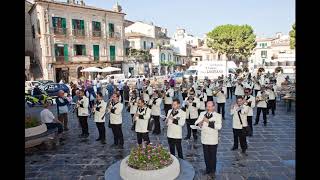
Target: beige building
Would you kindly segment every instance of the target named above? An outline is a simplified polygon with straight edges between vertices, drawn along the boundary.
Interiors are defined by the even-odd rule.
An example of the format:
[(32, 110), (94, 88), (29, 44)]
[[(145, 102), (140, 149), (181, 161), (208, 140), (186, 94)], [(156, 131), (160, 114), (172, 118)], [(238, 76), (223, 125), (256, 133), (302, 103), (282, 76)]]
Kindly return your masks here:
[(41, 79), (48, 79), (56, 81), (63, 79), (67, 82), (75, 80), (84, 74), (79, 71), (84, 68), (93, 66), (102, 68), (108, 66), (121, 67), (124, 57), (124, 18), (125, 14), (121, 12), (121, 8), (117, 3), (112, 10), (107, 10), (86, 5), (82, 0), (78, 5), (72, 0), (65, 2), (61, 2), (46, 0), (36, 0), (29, 12), (31, 19), (32, 30), (34, 33), (33, 41), (35, 58), (40, 64), (42, 74)]

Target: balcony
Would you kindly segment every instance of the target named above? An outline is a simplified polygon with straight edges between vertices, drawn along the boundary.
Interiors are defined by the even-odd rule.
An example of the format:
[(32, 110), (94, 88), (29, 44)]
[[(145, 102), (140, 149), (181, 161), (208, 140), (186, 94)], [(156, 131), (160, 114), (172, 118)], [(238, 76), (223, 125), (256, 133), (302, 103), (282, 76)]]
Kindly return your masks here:
[(108, 35), (108, 39), (111, 40), (120, 40), (121, 36), (119, 32), (109, 32)]
[(100, 32), (102, 31), (92, 31), (92, 37), (99, 37), (100, 38), (102, 33)]
[(53, 30), (53, 34), (57, 37), (66, 37), (67, 33), (67, 28), (54, 27)]
[(68, 61), (68, 56), (56, 56), (55, 59), (56, 60), (55, 63), (58, 64), (63, 64), (68, 62), (67, 59)]
[(73, 29), (73, 31), (72, 31), (74, 36), (79, 37), (85, 37), (85, 30), (83, 29)]

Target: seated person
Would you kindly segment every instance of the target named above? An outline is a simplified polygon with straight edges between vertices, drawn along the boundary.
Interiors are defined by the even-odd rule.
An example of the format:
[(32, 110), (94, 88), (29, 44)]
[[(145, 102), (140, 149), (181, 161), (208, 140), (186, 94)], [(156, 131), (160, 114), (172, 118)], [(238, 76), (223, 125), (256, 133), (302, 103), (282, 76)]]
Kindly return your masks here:
[(41, 119), (41, 122), (46, 124), (48, 130), (58, 128), (58, 136), (60, 140), (61, 141), (65, 140), (62, 137), (63, 127), (62, 123), (55, 118), (53, 114), (48, 108), (51, 102), (45, 101), (43, 107), (45, 108), (41, 111), (40, 115)]

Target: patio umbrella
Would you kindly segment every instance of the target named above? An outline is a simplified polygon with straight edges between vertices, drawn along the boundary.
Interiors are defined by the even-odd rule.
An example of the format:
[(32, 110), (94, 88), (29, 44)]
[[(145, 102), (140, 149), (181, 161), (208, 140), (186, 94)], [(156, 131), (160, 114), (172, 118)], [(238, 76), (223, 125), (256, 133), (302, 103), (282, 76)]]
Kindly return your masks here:
[(121, 71), (121, 69), (120, 68), (110, 67), (105, 67), (107, 68), (103, 68), (100, 72), (110, 72), (117, 71)]
[(81, 72), (101, 72), (103, 71), (99, 68), (94, 67), (90, 67), (88, 68), (82, 69)]

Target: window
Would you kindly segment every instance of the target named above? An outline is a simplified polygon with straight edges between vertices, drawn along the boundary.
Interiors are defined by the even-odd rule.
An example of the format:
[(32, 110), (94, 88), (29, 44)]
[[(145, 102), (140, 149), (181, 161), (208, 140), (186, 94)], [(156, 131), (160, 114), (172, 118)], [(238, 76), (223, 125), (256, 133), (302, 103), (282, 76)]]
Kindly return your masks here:
[(116, 55), (115, 46), (110, 46), (110, 59), (111, 61), (115, 61), (116, 57)]
[(54, 45), (55, 51), (56, 62), (57, 61), (68, 61), (68, 45), (66, 44), (56, 44)]
[(126, 56), (128, 56), (130, 52), (130, 48), (126, 48), (125, 50)]
[(267, 51), (261, 51), (261, 57), (263, 58), (267, 58)]
[(35, 38), (35, 28), (33, 24), (32, 27), (32, 37)]
[(170, 62), (171, 58), (171, 54), (168, 54), (168, 59)]
[(198, 58), (195, 58), (196, 61), (198, 61)]
[(83, 36), (85, 35), (84, 24), (84, 20), (72, 19), (72, 23), (73, 33), (75, 36)]
[(161, 60), (162, 62), (165, 61), (165, 54), (163, 53), (161, 53)]
[(151, 42), (151, 48), (153, 48), (153, 42)]
[(99, 60), (99, 45), (93, 45), (93, 52), (94, 60)]
[(95, 37), (101, 37), (101, 23), (100, 22), (92, 21), (92, 35)]
[(40, 23), (38, 18), (37, 21), (37, 26), (38, 34), (41, 34), (40, 27)]
[(114, 30), (114, 24), (113, 23), (109, 23), (109, 37), (114, 37), (114, 32), (115, 28)]
[(54, 34), (58, 34), (62, 35), (64, 34), (65, 36), (66, 32), (66, 20), (65, 18), (57, 17), (52, 17), (52, 21), (53, 25)]
[(85, 45), (74, 45), (74, 48), (75, 56), (85, 56), (86, 54), (86, 50)]
[(143, 48), (146, 49), (146, 41), (143, 41)]

